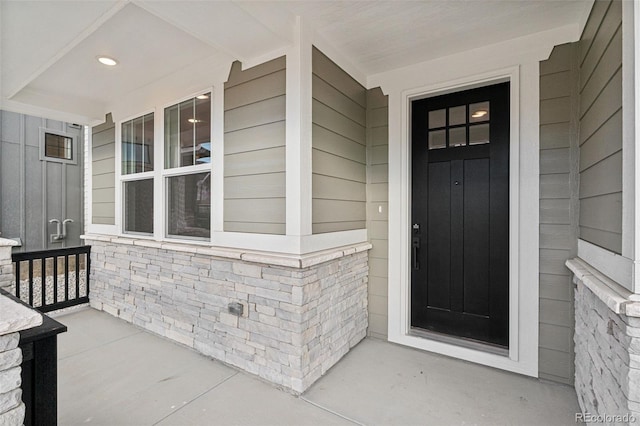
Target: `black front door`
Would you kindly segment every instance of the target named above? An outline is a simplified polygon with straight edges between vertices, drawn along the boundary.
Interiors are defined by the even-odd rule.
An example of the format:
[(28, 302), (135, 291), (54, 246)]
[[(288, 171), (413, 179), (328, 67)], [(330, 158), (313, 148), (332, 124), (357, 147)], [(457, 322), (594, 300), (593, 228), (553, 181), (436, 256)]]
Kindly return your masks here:
[(411, 258), (412, 281), (411, 294), (411, 326), (416, 328), (508, 347), (509, 313), (508, 266), (509, 252), (509, 82), (420, 100), (412, 101), (412, 189)]

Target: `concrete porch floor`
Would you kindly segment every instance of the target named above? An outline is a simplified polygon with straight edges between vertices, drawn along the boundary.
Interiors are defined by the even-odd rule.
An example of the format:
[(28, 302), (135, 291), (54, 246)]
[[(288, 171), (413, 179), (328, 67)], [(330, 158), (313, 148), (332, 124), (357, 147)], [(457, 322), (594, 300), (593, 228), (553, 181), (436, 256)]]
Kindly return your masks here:
[(395, 345), (375, 339), (365, 339), (302, 396), (295, 397), (249, 375), (140, 329), (105, 313), (87, 308), (55, 318), (69, 327), (67, 332), (58, 337), (58, 417), (60, 425), (94, 424), (99, 425), (308, 425), (361, 424), (372, 425), (525, 424), (546, 425), (575, 424), (575, 414), (579, 409), (574, 389)]

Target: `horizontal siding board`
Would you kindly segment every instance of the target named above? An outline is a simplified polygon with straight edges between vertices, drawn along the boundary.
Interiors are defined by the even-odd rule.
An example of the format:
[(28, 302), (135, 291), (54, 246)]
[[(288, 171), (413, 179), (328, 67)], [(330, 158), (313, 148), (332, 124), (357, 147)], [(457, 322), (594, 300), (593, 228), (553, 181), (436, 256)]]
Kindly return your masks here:
[(622, 22), (622, 1), (613, 1), (606, 14), (601, 22), (595, 37), (587, 53), (582, 62), (580, 70), (581, 76), (581, 82), (584, 84), (594, 71), (594, 69), (602, 63), (601, 59), (606, 49)]
[(621, 246), (622, 242), (621, 233), (610, 232), (581, 226), (580, 229), (580, 238), (593, 244), (619, 254), (621, 253)]
[[(388, 293), (388, 285), (387, 280), (383, 277), (377, 277), (370, 274), (369, 281), (369, 294), (387, 297)], [(375, 259), (371, 258), (370, 262), (386, 262), (386, 259)]]
[(338, 66), (319, 50), (314, 47), (312, 54), (312, 68), (313, 74), (315, 74), (363, 107), (366, 107), (366, 92), (363, 86), (356, 81), (347, 73)]
[(570, 275), (569, 269), (565, 266), (565, 262), (572, 257), (572, 251), (567, 249), (539, 249), (540, 268), (539, 272), (542, 273), (560, 275)]
[(113, 203), (115, 199), (115, 187), (106, 188), (96, 189), (93, 190), (93, 203)]
[(94, 153), (97, 147), (101, 147), (107, 145), (112, 145), (112, 149), (115, 149), (115, 127), (111, 127), (100, 132), (94, 133), (92, 135), (92, 145)]
[(371, 148), (370, 153), (371, 151), (371, 164), (373, 165), (388, 164), (388, 146), (377, 146)]
[(225, 89), (224, 98), (224, 107), (226, 111), (272, 98), (285, 95), (286, 83), (286, 78), (285, 69), (277, 72), (263, 76), (259, 78)]
[(542, 175), (540, 175), (540, 199), (556, 199), (560, 198), (565, 199), (570, 198), (571, 194), (570, 177), (569, 173)]
[(548, 224), (571, 224), (571, 204), (570, 200), (564, 199), (554, 199), (546, 200), (540, 200), (540, 222)]
[(547, 149), (564, 148), (568, 148), (571, 135), (570, 124), (569, 121), (565, 122), (549, 124), (540, 126), (540, 147), (542, 150)]
[(226, 199), (224, 205), (224, 217), (226, 222), (240, 222), (263, 223), (274, 223), (285, 224), (285, 206), (284, 199), (273, 198), (271, 199)]
[(286, 196), (285, 191), (285, 172), (278, 173), (249, 175), (228, 177), (224, 178), (224, 189), (225, 199), (240, 199), (263, 198), (283, 198)]
[(583, 31), (579, 44), (580, 48), (579, 52), (580, 58), (580, 64), (584, 60), (596, 36), (598, 29), (610, 6), (612, 0), (602, 0), (600, 1), (595, 1), (593, 5), (588, 19)]
[(580, 148), (580, 171), (582, 171), (598, 162), (622, 149), (622, 110), (618, 110), (613, 116), (588, 139), (584, 142)]
[(571, 67), (571, 57), (574, 51), (574, 46), (571, 42), (566, 44), (555, 46), (549, 59), (540, 62), (540, 75), (543, 76), (569, 70)]
[(387, 183), (381, 183), (379, 184), (370, 184), (370, 201), (373, 203), (383, 202), (387, 202), (388, 200), (389, 187)]
[(388, 126), (383, 126), (379, 127), (373, 127), (371, 130), (371, 141), (370, 145), (373, 146), (388, 145)]
[(560, 249), (573, 250), (575, 246), (575, 237), (573, 229), (570, 225), (561, 225), (540, 223), (540, 249)]
[(569, 327), (573, 326), (574, 316), (573, 307), (572, 303), (564, 301), (545, 299), (540, 299), (540, 318), (544, 318), (546, 323)]
[(228, 80), (225, 84), (225, 89), (233, 87), (237, 85), (245, 83), (254, 79), (262, 77), (265, 75), (286, 69), (286, 57), (282, 56), (273, 60), (245, 70), (242, 70), (242, 64), (237, 61), (233, 63)]
[(557, 351), (544, 348), (539, 348), (539, 368), (541, 376), (547, 375), (556, 381), (564, 379), (565, 383), (573, 384), (573, 354), (565, 352)]
[(225, 124), (225, 132), (229, 132), (250, 127), (272, 123), (285, 120), (285, 96), (283, 95), (227, 111), (225, 113), (224, 126)]
[(371, 258), (388, 259), (388, 240), (375, 240), (371, 239), (372, 246), (373, 246), (369, 253)]
[(224, 173), (225, 177), (255, 174), (261, 174), (285, 172), (285, 147), (279, 147), (273, 148), (227, 155), (225, 155), (225, 164)]
[(115, 213), (115, 202), (95, 202), (94, 200), (92, 208), (92, 215), (95, 217), (113, 218)]
[(386, 259), (377, 259), (373, 258), (375, 259), (370, 259), (369, 266), (369, 270), (370, 276), (384, 278), (388, 278), (388, 263)]
[(323, 152), (313, 148), (312, 157), (312, 167), (313, 173), (329, 176), (366, 183), (366, 166), (347, 159)]
[(368, 234), (371, 239), (388, 239), (388, 223), (385, 221), (381, 221), (369, 219), (368, 226)]
[(560, 97), (562, 98), (549, 99), (540, 101), (540, 125), (566, 122), (570, 120), (570, 97)]
[(105, 217), (95, 216), (96, 215), (92, 216), (92, 223), (94, 224), (113, 225), (115, 224), (115, 220), (114, 216)]
[(334, 87), (329, 84), (315, 74), (312, 79), (312, 91), (314, 99), (330, 107), (336, 111), (363, 126), (366, 126), (366, 109), (361, 105), (357, 103)]
[(234, 222), (224, 221), (224, 230), (227, 232), (234, 232), (251, 233), (266, 234), (285, 235), (286, 227), (284, 223), (280, 224), (276, 223), (266, 223), (244, 222)]
[(328, 176), (313, 174), (312, 179), (312, 189), (313, 197), (317, 199), (327, 199), (351, 201), (366, 201), (366, 185), (363, 183), (346, 180)]
[(115, 163), (115, 144), (106, 144), (98, 147), (94, 147), (92, 151), (92, 161), (98, 161), (108, 159), (112, 159)]
[(622, 193), (613, 193), (580, 200), (580, 226), (584, 226), (595, 229), (617, 233), (621, 233), (621, 213)]
[(388, 105), (388, 97), (383, 93), (381, 88), (377, 87), (366, 91), (366, 103), (367, 109), (372, 109), (384, 107), (385, 109)]
[(93, 175), (97, 175), (109, 173), (115, 173), (115, 160), (112, 158), (108, 158), (106, 159), (93, 161), (92, 167), (92, 171)]
[(591, 106), (582, 117), (580, 121), (580, 138), (581, 144), (588, 138), (622, 107), (622, 72), (619, 70), (599, 95)]
[(329, 130), (314, 124), (312, 128), (312, 144), (313, 148), (364, 164), (366, 163), (366, 147), (356, 142)]
[(553, 74), (545, 75), (540, 77), (540, 100), (544, 100), (562, 97), (566, 97), (570, 96), (571, 86), (571, 73), (568, 69), (567, 71), (559, 72)]
[(351, 201), (314, 199), (312, 202), (312, 213), (313, 223), (344, 222), (366, 221), (366, 202)]
[(312, 233), (315, 234), (353, 230), (366, 228), (366, 223), (363, 219), (363, 221), (351, 221), (328, 223), (316, 223), (312, 224)]
[(388, 327), (387, 316), (373, 313), (369, 314), (368, 322), (369, 326), (368, 330), (371, 335), (378, 338), (385, 339), (388, 333)]
[(570, 152), (569, 148), (560, 148), (562, 149), (544, 150), (540, 152), (540, 174), (551, 174), (568, 172), (570, 163)]
[(573, 332), (572, 328), (553, 324), (540, 323), (540, 339), (539, 344), (542, 348), (555, 350), (568, 353), (567, 349), (572, 347)]
[(619, 28), (611, 43), (607, 49), (600, 63), (584, 86), (581, 92), (581, 98), (580, 103), (581, 107), (580, 114), (583, 115), (587, 108), (592, 105), (597, 96), (620, 68), (622, 65), (622, 43), (621, 28)]
[(375, 202), (373, 203), (367, 203), (367, 217), (369, 220), (380, 221), (388, 221), (388, 202)]
[(382, 164), (380, 165), (371, 165), (368, 169), (368, 173), (369, 183), (373, 184), (384, 183), (388, 183), (388, 164)]
[(370, 110), (369, 118), (371, 121), (371, 126), (374, 127), (388, 126), (388, 107), (378, 108)]
[(225, 155), (258, 150), (285, 146), (285, 121), (281, 121), (234, 131), (225, 133), (224, 147)]
[(312, 111), (313, 123), (323, 127), (361, 144), (366, 146), (365, 133), (365, 127), (334, 110), (328, 106), (314, 99), (313, 102)]
[(597, 163), (584, 171), (580, 175), (580, 186), (579, 193), (581, 198), (591, 197), (599, 195), (614, 193), (622, 191), (622, 177), (621, 173), (622, 167), (622, 151), (618, 151), (617, 153)]
[(540, 298), (557, 300), (561, 300), (573, 303), (574, 291), (574, 287), (572, 281), (572, 276), (547, 274), (539, 274), (540, 284)]
[(115, 173), (105, 173), (107, 174), (93, 175), (92, 180), (92, 185), (94, 189), (98, 189), (105, 188), (114, 187), (115, 181)]

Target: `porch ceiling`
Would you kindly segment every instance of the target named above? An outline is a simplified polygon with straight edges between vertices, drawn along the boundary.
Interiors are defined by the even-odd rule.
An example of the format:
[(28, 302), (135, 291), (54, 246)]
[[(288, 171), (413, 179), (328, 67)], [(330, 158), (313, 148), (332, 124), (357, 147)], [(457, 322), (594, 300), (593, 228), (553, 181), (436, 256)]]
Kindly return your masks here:
[[(517, 37), (565, 26), (575, 26), (576, 36), (593, 2), (586, 0), (524, 0), (434, 1), (155, 1), (0, 1), (1, 25), (1, 82), (2, 109), (41, 108), (66, 112), (90, 119), (103, 116), (112, 104), (134, 92), (197, 64), (228, 63), (235, 58), (247, 64), (284, 49), (292, 43), (296, 15), (300, 17), (366, 76)], [(118, 58), (120, 65), (109, 70), (97, 63), (95, 59), (99, 54)]]

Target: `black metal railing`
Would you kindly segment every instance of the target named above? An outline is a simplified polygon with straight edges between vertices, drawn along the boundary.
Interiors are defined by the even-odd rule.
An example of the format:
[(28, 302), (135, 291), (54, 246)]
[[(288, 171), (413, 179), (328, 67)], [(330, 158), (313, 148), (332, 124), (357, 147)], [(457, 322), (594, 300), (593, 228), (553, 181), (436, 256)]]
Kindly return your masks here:
[(31, 252), (20, 252), (11, 254), (14, 265), (15, 280), (14, 295), (43, 313), (89, 302), (90, 254), (90, 246), (75, 247)]

